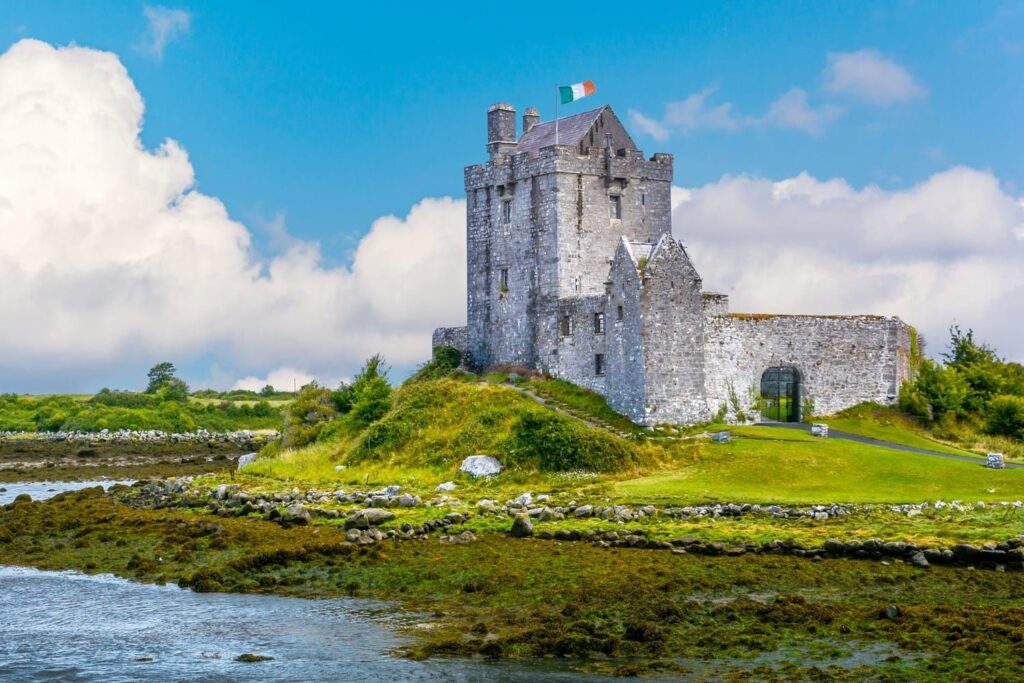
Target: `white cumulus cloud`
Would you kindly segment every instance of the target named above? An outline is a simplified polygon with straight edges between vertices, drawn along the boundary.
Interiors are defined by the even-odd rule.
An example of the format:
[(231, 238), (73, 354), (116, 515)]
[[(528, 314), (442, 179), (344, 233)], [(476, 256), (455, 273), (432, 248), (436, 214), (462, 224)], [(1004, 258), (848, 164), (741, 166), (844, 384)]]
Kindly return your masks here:
[(705, 288), (730, 293), (733, 310), (749, 312), (871, 314), (897, 315), (923, 330), (934, 354), (943, 349), (951, 322), (974, 328), (980, 337), (1014, 360), (1024, 361), (1024, 235), (1024, 203), (1007, 192), (989, 172), (956, 166), (903, 190), (887, 190), (872, 186), (856, 189), (840, 178), (824, 181), (805, 174), (779, 181), (745, 177), (726, 177), (698, 188), (675, 188), (674, 232), (685, 241), (703, 277)]
[(803, 89), (795, 87), (782, 94), (771, 103), (764, 114), (759, 116), (738, 114), (731, 102), (714, 103), (712, 100), (717, 88), (708, 87), (683, 99), (666, 104), (663, 116), (659, 119), (648, 116), (637, 110), (629, 110), (630, 122), (643, 132), (659, 142), (665, 141), (673, 134), (690, 135), (703, 130), (713, 130), (731, 133), (750, 128), (778, 128), (796, 130), (813, 135), (820, 135), (825, 127), (843, 114), (843, 108), (833, 104), (812, 105)]
[(813, 135), (819, 135), (823, 132), (826, 125), (837, 119), (844, 112), (841, 107), (830, 104), (825, 104), (815, 108), (808, 103), (807, 93), (802, 88), (792, 88), (772, 102), (767, 113), (757, 123), (764, 126), (794, 129)]
[(162, 60), (165, 48), (171, 43), (179, 39), (190, 31), (192, 15), (189, 11), (158, 6), (145, 5), (142, 11), (147, 22), (147, 30), (138, 42), (138, 50), (158, 60)]
[(852, 52), (830, 53), (824, 75), (826, 89), (833, 93), (847, 95), (867, 101), (873, 104), (883, 106), (925, 97), (928, 91), (908, 70), (896, 62), (886, 58), (874, 50), (866, 48)]
[(316, 243), (292, 240), (266, 260), (253, 253), (249, 229), (231, 217), (222, 202), (195, 189), (195, 174), (183, 147), (170, 138), (153, 151), (144, 148), (139, 138), (144, 108), (142, 98), (115, 54), (77, 47), (57, 48), (36, 40), (21, 40), (0, 56), (0, 292), (0, 386), (56, 389), (81, 386), (87, 376), (101, 381), (116, 369), (171, 359), (184, 366), (189, 359), (206, 358), (238, 375), (258, 375), (279, 367), (294, 367), (311, 376), (334, 377), (351, 374), (367, 356), (380, 351), (396, 366), (427, 358), (432, 327), (465, 322), (465, 202), (448, 198), (424, 199), (403, 216), (386, 216), (375, 221), (356, 249), (350, 266), (326, 268)]

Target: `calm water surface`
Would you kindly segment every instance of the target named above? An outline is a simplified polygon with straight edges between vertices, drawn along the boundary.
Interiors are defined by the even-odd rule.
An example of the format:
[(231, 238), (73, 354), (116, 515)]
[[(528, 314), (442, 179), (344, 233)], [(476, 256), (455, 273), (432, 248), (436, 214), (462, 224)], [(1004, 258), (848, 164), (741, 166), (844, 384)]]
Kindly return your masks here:
[(134, 480), (119, 480), (103, 479), (101, 480), (79, 481), (28, 482), (0, 483), (0, 500), (0, 505), (10, 503), (19, 495), (23, 493), (29, 494), (33, 500), (44, 500), (52, 497), (62, 492), (92, 487), (101, 486), (106, 489), (115, 484), (132, 484)]
[[(381, 603), (351, 599), (308, 600), (257, 595), (195, 593), (175, 587), (137, 584), (107, 575), (90, 576), (72, 572), (51, 572), (0, 566), (0, 681), (89, 681), (120, 682), (153, 681), (466, 681), (581, 681), (610, 680), (552, 668), (550, 663), (508, 665), (466, 660), (435, 660), (416, 663), (386, 654), (403, 641), (388, 627), (390, 609)], [(239, 663), (232, 660), (244, 652), (272, 656), (273, 662)]]

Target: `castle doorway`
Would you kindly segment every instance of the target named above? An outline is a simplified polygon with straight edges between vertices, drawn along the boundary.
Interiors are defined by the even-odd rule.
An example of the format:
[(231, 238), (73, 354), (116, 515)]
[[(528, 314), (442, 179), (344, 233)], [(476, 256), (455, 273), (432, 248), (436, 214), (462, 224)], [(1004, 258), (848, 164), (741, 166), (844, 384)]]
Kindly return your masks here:
[(776, 366), (766, 369), (762, 375), (760, 386), (760, 399), (759, 404), (762, 420), (778, 422), (799, 422), (801, 418), (800, 411), (800, 380), (799, 373), (795, 367), (789, 366)]

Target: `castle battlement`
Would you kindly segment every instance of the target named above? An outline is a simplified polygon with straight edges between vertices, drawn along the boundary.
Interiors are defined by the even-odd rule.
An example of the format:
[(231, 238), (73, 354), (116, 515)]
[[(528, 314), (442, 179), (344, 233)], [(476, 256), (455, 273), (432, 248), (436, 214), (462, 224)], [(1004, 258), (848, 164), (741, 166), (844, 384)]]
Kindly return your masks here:
[(557, 138), (554, 121), (541, 122), (538, 110), (529, 107), (523, 114), (521, 134), (517, 135), (515, 106), (499, 102), (487, 112), (487, 162), (465, 167), (464, 178), (467, 195), (467, 327), (437, 329), (433, 343), (461, 348), (470, 367), (518, 366), (560, 377), (603, 394), (612, 407), (641, 424), (701, 422), (722, 411), (735, 420), (755, 415), (776, 419), (797, 419), (804, 404), (826, 414), (863, 401), (893, 402), (909, 372), (910, 328), (898, 319), (875, 316), (785, 316), (729, 313), (728, 295), (702, 292), (702, 281), (683, 245), (672, 236), (671, 196), (674, 156), (660, 152), (646, 158), (608, 105), (558, 120)]

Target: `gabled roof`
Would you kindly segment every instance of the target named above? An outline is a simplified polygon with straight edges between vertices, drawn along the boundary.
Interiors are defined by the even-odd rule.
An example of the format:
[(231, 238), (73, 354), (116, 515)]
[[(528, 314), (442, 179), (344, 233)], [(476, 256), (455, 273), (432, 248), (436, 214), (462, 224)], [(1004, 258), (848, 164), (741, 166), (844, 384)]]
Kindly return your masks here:
[[(577, 145), (590, 130), (606, 106), (558, 119), (558, 144), (567, 145)], [(555, 121), (537, 124), (522, 136), (518, 143), (517, 152), (526, 152), (538, 150), (555, 144)]]
[(642, 260), (648, 260), (655, 247), (655, 244), (644, 242), (635, 242), (623, 237), (623, 241), (630, 256), (636, 265)]
[[(597, 109), (558, 119), (558, 145), (579, 146), (581, 155), (587, 147), (603, 147), (607, 144), (606, 137), (610, 136), (613, 150), (637, 150), (636, 145), (610, 106), (606, 105)], [(521, 137), (518, 143), (516, 153), (533, 152), (555, 144), (555, 121), (537, 124)]]

